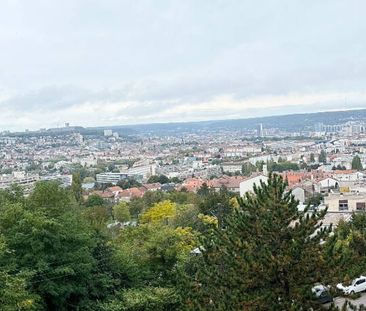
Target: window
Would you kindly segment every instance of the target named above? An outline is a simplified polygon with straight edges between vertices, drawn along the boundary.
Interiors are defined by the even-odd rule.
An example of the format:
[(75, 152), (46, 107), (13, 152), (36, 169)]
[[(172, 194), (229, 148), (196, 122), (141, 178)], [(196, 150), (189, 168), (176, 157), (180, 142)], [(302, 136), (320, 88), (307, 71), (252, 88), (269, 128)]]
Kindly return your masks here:
[(348, 200), (339, 200), (339, 209), (340, 211), (344, 210), (348, 210)]
[(365, 282), (365, 279), (363, 279), (358, 281), (357, 280), (356, 285), (359, 285)]
[(356, 210), (363, 211), (365, 211), (366, 207), (366, 203), (364, 202), (357, 202), (356, 205)]

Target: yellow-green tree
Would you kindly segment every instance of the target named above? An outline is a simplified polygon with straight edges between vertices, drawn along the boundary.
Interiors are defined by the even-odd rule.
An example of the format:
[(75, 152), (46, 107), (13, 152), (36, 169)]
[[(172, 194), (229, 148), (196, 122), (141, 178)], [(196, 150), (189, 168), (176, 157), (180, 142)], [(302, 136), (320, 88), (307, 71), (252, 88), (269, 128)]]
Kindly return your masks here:
[(141, 223), (160, 224), (165, 224), (169, 223), (169, 219), (175, 217), (176, 213), (176, 204), (168, 200), (166, 200), (155, 204), (148, 210), (144, 213), (142, 214), (141, 219), (140, 218)]

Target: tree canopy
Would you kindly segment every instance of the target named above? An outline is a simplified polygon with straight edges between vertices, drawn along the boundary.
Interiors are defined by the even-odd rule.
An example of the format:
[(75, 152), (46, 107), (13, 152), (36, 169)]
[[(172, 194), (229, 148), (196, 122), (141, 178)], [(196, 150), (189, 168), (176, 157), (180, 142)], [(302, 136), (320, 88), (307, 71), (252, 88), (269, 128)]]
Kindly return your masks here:
[(352, 163), (352, 169), (357, 170), (363, 170), (363, 168), (360, 157), (357, 155), (353, 158)]
[(327, 164), (325, 163), (327, 163), (327, 155), (325, 151), (326, 150), (321, 150), (319, 157), (319, 163)]
[[(72, 187), (65, 188), (55, 182), (39, 182), (27, 196), (18, 185), (0, 191), (0, 309), (7, 311), (70, 311), (219, 310), (320, 310), (319, 304), (311, 296), (311, 287), (318, 282), (333, 285), (342, 281), (347, 282), (366, 270), (366, 256), (365, 213), (356, 213), (349, 222), (341, 222), (330, 236), (330, 228), (323, 228), (321, 221), (327, 211), (308, 210), (298, 211), (298, 204), (280, 176), (271, 175), (267, 183), (262, 183), (242, 198), (224, 188), (216, 190), (205, 185), (196, 193), (184, 191), (147, 191), (143, 197), (126, 202), (110, 202), (98, 196), (90, 196), (86, 202), (81, 202)], [(314, 196), (310, 203), (317, 204), (321, 197)]]
[(267, 184), (262, 182), (260, 186), (254, 188), (254, 194), (247, 193), (245, 198), (239, 200), (239, 209), (235, 209), (233, 213), (228, 215), (224, 229), (217, 227), (212, 231), (205, 234), (201, 240), (203, 252), (195, 271), (190, 280), (185, 301), (188, 309), (197, 310), (206, 310), (207, 305), (213, 310), (290, 310), (302, 307), (306, 308), (314, 305), (311, 299), (311, 287), (320, 280), (325, 270), (321, 241), (327, 237), (329, 230), (322, 229), (320, 222), (326, 212), (316, 212), (311, 215), (297, 210), (298, 203), (290, 192), (286, 192), (286, 183), (279, 176), (271, 175)]

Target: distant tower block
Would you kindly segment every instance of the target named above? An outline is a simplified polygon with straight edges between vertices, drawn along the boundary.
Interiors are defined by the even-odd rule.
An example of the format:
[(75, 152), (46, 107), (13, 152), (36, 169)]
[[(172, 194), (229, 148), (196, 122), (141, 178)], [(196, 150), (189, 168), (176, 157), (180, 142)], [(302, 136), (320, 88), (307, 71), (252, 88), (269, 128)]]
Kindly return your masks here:
[(65, 124), (65, 127), (69, 127), (70, 125), (69, 121), (68, 123), (67, 121)]
[(259, 124), (257, 128), (257, 136), (260, 137), (264, 137), (263, 126), (262, 124)]
[(113, 135), (113, 131), (108, 129), (104, 130), (104, 136), (107, 136), (108, 137)]
[(267, 164), (264, 164), (263, 167), (262, 171), (263, 175), (268, 176), (268, 171)]

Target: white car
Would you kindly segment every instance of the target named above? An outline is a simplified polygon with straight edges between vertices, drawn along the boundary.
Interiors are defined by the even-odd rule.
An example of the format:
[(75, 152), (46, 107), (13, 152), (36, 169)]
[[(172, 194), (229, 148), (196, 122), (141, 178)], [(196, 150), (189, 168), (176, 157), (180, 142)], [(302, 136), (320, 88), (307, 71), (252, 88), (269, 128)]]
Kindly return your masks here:
[(315, 299), (319, 302), (323, 304), (326, 303), (333, 302), (333, 298), (330, 294), (329, 291), (329, 287), (327, 287), (323, 285), (318, 283), (319, 284), (314, 284), (316, 285), (312, 288), (312, 292), (313, 294)]
[(337, 288), (340, 290), (341, 290), (347, 295), (361, 292), (366, 290), (366, 277), (364, 276), (360, 276), (360, 277), (353, 280), (351, 285), (349, 286), (345, 286), (342, 284), (341, 283), (337, 284)]

